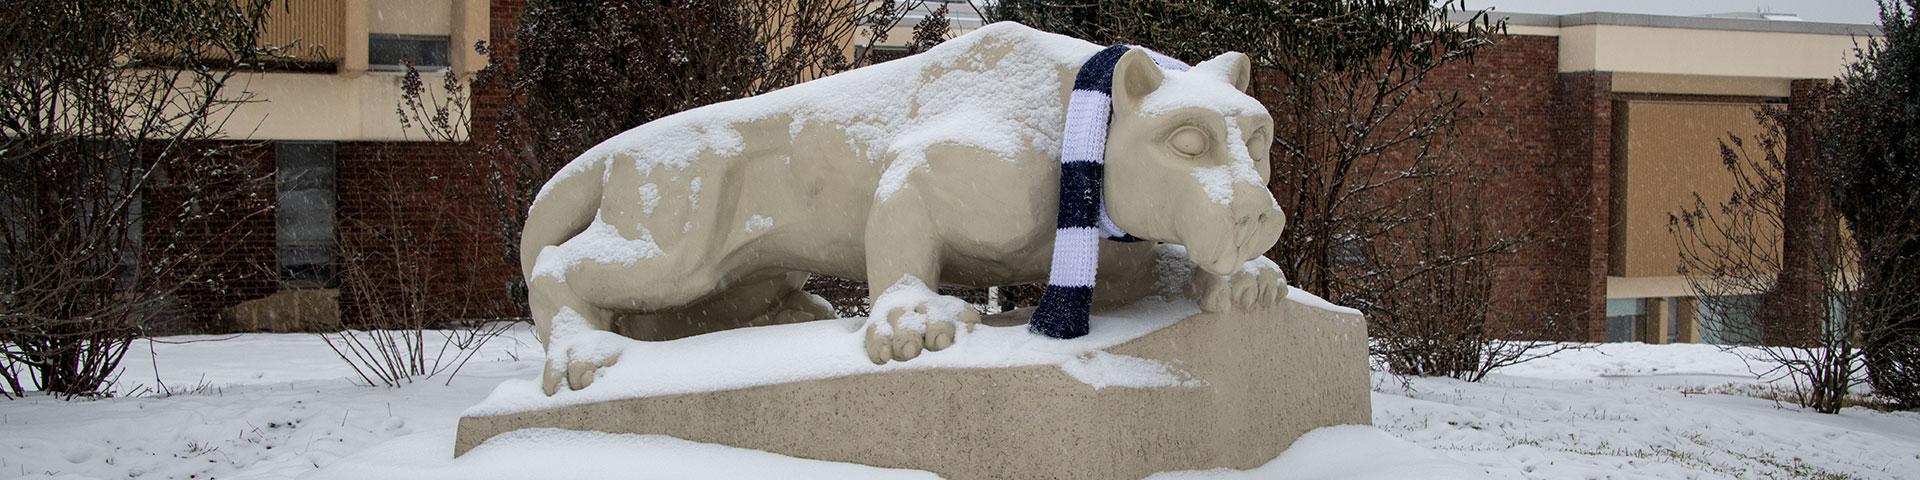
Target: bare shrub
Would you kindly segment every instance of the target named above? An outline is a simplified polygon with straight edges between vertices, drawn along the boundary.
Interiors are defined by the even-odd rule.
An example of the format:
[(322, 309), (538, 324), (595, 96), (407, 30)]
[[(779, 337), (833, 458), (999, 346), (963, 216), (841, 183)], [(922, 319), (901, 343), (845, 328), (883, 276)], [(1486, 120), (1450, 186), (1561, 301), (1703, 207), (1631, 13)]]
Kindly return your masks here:
[(486, 316), (492, 309), (463, 290), (463, 279), (479, 273), (479, 262), (466, 261), (475, 243), (482, 242), (470, 233), (478, 222), (479, 210), (462, 202), (464, 192), (454, 176), (401, 179), (383, 170), (363, 185), (370, 194), (372, 208), (354, 211), (342, 217), (340, 279), (347, 310), (343, 316), (343, 331), (319, 334), (369, 385), (396, 386), (445, 373), (449, 382), (479, 349), (514, 323)]
[[(319, 335), (369, 385), (397, 386), (445, 373), (448, 383), (484, 345), (514, 325), (520, 318), (493, 318), (497, 312), (519, 310), (496, 296), (470, 290), (472, 278), (486, 278), (488, 263), (472, 261), (499, 247), (492, 237), (482, 234), (492, 217), (486, 206), (471, 201), (485, 189), (489, 172), (469, 168), (482, 162), (480, 148), (470, 140), (471, 94), (465, 79), (452, 72), (443, 73), (437, 85), (429, 86), (419, 70), (407, 64), (402, 82), (402, 98), (395, 110), (405, 133), (425, 141), (407, 145), (403, 155), (383, 148), (375, 162), (355, 171), (366, 176), (356, 182), (368, 201), (365, 208), (345, 210), (342, 215), (340, 277), (346, 311), (343, 331)], [(391, 165), (424, 159), (445, 165), (402, 172)]]
[(1530, 234), (1504, 232), (1494, 225), (1476, 186), (1483, 179), (1464, 175), (1431, 178), (1423, 192), (1426, 203), (1436, 207), (1368, 241), (1368, 251), (1335, 261), (1348, 264), (1340, 283), (1352, 285), (1350, 301), (1367, 314), (1371, 353), (1397, 375), (1453, 377), (1478, 382), (1497, 369), (1536, 360), (1586, 345), (1551, 341), (1561, 326), (1549, 319), (1526, 325), (1500, 325), (1489, 321), (1497, 262), (1532, 240)]
[[(1888, 253), (1863, 251), (1853, 242), (1843, 241), (1839, 223), (1831, 221), (1824, 205), (1803, 205), (1810, 214), (1790, 215), (1797, 199), (1819, 201), (1822, 195), (1795, 195), (1794, 190), (1820, 188), (1817, 173), (1805, 158), (1789, 158), (1786, 143), (1789, 133), (1813, 127), (1813, 113), (1764, 106), (1754, 113), (1764, 129), (1755, 139), (1731, 135), (1721, 143), (1722, 164), (1734, 182), (1727, 199), (1709, 201), (1696, 194), (1693, 204), (1672, 216), (1668, 226), (1678, 242), (1682, 273), (1699, 296), (1704, 315), (1724, 319), (1753, 319), (1758, 329), (1732, 322), (1704, 322), (1702, 327), (1733, 343), (1753, 346), (1727, 349), (1771, 366), (1761, 374), (1789, 377), (1800, 405), (1831, 414), (1844, 407), (1849, 390), (1863, 380), (1863, 345), (1891, 332), (1861, 318), (1878, 308), (1913, 308), (1920, 298), (1878, 298), (1860, 286), (1859, 264), (1863, 256)], [(1799, 242), (1789, 253), (1788, 242)]]
[(252, 97), (234, 84), (236, 76), (274, 58), (276, 51), (256, 45), (270, 1), (183, 2), (167, 0), (36, 0), (12, 3), (0, 15), (0, 127), (0, 349), (6, 397), (37, 389), (68, 398), (102, 392), (133, 340), (169, 311), (182, 289), (216, 283), (223, 273), (210, 260), (233, 248), (235, 225), (270, 208), (257, 193), (268, 178), (247, 167), (243, 146), (213, 147), (203, 141), (220, 137), (228, 114)]

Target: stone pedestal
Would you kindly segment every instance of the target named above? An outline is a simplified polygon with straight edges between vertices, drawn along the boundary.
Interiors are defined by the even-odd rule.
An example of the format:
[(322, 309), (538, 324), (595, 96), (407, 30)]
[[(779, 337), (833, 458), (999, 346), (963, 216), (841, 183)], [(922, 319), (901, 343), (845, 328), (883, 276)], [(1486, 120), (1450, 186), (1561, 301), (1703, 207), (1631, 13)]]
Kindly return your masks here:
[(721, 391), (616, 400), (514, 414), (464, 417), (459, 424), (455, 454), (463, 453), (495, 435), (518, 429), (539, 427), (665, 435), (808, 458), (930, 471), (948, 478), (1139, 478), (1156, 472), (1216, 468), (1252, 468), (1273, 459), (1306, 431), (1329, 425), (1371, 423), (1365, 326), (1360, 315), (1295, 295), (1271, 310), (1197, 315), (1106, 350), (1107, 354), (1152, 359), (1188, 375), (1182, 386), (1149, 388), (1095, 387), (1050, 364), (1018, 367), (901, 370)]

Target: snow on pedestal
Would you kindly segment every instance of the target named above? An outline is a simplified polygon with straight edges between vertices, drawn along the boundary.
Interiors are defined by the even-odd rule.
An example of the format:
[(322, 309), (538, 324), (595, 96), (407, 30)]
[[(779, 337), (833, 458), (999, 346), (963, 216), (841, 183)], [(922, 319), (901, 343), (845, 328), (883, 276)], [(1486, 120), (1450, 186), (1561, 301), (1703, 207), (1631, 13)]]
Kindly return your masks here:
[(1258, 467), (1277, 457), (1299, 435), (1322, 426), (1370, 423), (1364, 320), (1356, 313), (1295, 289), (1280, 306), (1256, 311), (1202, 313), (1192, 303), (1148, 301), (1093, 317), (1093, 334), (1073, 340), (1055, 340), (1027, 333), (1018, 315), (995, 318), (956, 339), (953, 347), (908, 361), (876, 366), (864, 356), (857, 318), (739, 329), (666, 342), (632, 342), (621, 346), (620, 363), (603, 370), (591, 387), (544, 397), (535, 381), (506, 381), (460, 420), (455, 451), (462, 454), (501, 434), (530, 427), (661, 435), (807, 458), (931, 471), (948, 478), (1136, 478), (1163, 471)]

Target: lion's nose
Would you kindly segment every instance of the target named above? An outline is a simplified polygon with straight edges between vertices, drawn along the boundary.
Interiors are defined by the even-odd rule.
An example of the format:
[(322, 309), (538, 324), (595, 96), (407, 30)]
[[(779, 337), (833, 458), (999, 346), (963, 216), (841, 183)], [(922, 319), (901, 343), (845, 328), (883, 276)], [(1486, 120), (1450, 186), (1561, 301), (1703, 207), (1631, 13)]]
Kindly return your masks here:
[(1278, 238), (1279, 225), (1277, 223), (1281, 217), (1277, 210), (1265, 209), (1258, 212), (1251, 212), (1235, 216), (1233, 231), (1233, 244), (1236, 254), (1243, 256), (1257, 255), (1271, 246)]
[(1270, 219), (1270, 212), (1262, 212), (1257, 214), (1246, 214), (1237, 216), (1234, 225), (1238, 231), (1246, 232), (1267, 224)]

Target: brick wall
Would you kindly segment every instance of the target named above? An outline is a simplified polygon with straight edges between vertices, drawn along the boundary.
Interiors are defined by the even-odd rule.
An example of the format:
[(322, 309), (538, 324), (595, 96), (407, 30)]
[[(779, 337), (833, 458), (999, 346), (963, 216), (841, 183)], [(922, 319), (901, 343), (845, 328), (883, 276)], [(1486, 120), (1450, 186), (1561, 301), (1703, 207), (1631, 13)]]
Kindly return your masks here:
[[(403, 293), (412, 288), (427, 288), (425, 309), (457, 318), (492, 318), (523, 315), (523, 305), (507, 301), (511, 282), (518, 277), (517, 264), (504, 257), (499, 229), (490, 215), (485, 179), (465, 170), (456, 157), (464, 146), (421, 142), (341, 142), (336, 145), (336, 281), (326, 286), (342, 286), (341, 307), (348, 324), (363, 327), (389, 325), (360, 306), (350, 274), (366, 274), (387, 291)], [(219, 163), (244, 173), (220, 177), (215, 185), (202, 184), (199, 195), (188, 189), (190, 183), (204, 182), (208, 177), (191, 178), (178, 174), (157, 185), (145, 199), (145, 243), (150, 250), (168, 243), (192, 245), (202, 255), (189, 267), (200, 271), (201, 280), (179, 288), (162, 323), (152, 326), (160, 333), (231, 331), (237, 327), (220, 318), (222, 309), (267, 296), (284, 289), (278, 271), (275, 211), (275, 157), (271, 142), (213, 142), (199, 148), (194, 162)], [(172, 221), (187, 207), (214, 214), (189, 223)], [(400, 280), (415, 276), (432, 281), (410, 285)]]
[(1553, 198), (1549, 199), (1565, 220), (1555, 225), (1560, 236), (1540, 254), (1546, 261), (1541, 263), (1565, 265), (1566, 271), (1546, 274), (1566, 294), (1565, 326), (1567, 334), (1556, 339), (1603, 341), (1606, 334), (1605, 315), (1606, 279), (1609, 254), (1608, 233), (1611, 224), (1610, 207), (1612, 176), (1612, 113), (1611, 76), (1605, 72), (1560, 73), (1558, 93), (1559, 114), (1550, 118), (1555, 122), (1561, 157), (1555, 168)]
[(1782, 250), (1783, 270), (1778, 278), (1778, 291), (1765, 296), (1763, 309), (1757, 319), (1762, 325), (1762, 342), (1769, 345), (1816, 346), (1825, 309), (1829, 307), (1821, 261), (1818, 257), (1839, 233), (1834, 219), (1839, 218), (1828, 199), (1828, 194), (1816, 171), (1816, 153), (1807, 122), (1829, 87), (1829, 80), (1792, 81), (1783, 131), (1786, 136), (1784, 167), (1785, 173)]
[[(1450, 151), (1487, 181), (1475, 186), (1494, 227), (1507, 233), (1525, 233), (1536, 239), (1497, 264), (1489, 326), (1505, 336), (1573, 340), (1601, 340), (1604, 336), (1607, 203), (1610, 178), (1611, 93), (1607, 73), (1562, 73), (1558, 72), (1558, 37), (1513, 35), (1498, 37), (1495, 45), (1479, 52), (1472, 63), (1454, 63), (1435, 70), (1421, 85), (1433, 95), (1457, 95), (1466, 102)], [(1263, 73), (1262, 79), (1278, 77)]]
[(1558, 72), (1558, 37), (1505, 35), (1473, 64), (1443, 71), (1441, 88), (1473, 89), (1483, 79), (1486, 106), (1463, 121), (1461, 147), (1490, 175), (1486, 195), (1507, 231), (1531, 233), (1534, 240), (1503, 261), (1498, 269), (1489, 320), (1493, 329), (1525, 337), (1562, 340), (1603, 340), (1612, 129), (1610, 79), (1606, 72)]
[(271, 209), (274, 167), (271, 145), (242, 142), (209, 142), (191, 147), (190, 167), (167, 171), (143, 196), (143, 246), (150, 255), (159, 255), (170, 246), (194, 254), (182, 268), (192, 270), (197, 279), (174, 290), (161, 319), (148, 327), (156, 334), (221, 331), (231, 328), (217, 320), (219, 309), (237, 302), (267, 296), (279, 289), (273, 270), (275, 263), (275, 218)]
[(1527, 234), (1534, 239), (1515, 254), (1504, 258), (1497, 269), (1489, 322), (1494, 330), (1529, 337), (1561, 339), (1595, 339), (1604, 334), (1605, 234), (1610, 138), (1610, 99), (1605, 73), (1559, 73), (1557, 36), (1499, 36), (1495, 45), (1479, 53), (1471, 64), (1452, 64), (1437, 70), (1425, 84), (1428, 89), (1456, 92), (1479, 106), (1465, 115), (1458, 129), (1457, 150), (1489, 180), (1482, 194), (1502, 231)]
[[(360, 258), (342, 258), (362, 264), (343, 266), (342, 273), (362, 272), (373, 284), (399, 290), (427, 288), (427, 294), (413, 296), (436, 300), (427, 307), (444, 316), (463, 318), (493, 318), (525, 315), (525, 306), (510, 291), (519, 275), (517, 259), (507, 258), (504, 248), (506, 241), (517, 241), (517, 225), (505, 232), (498, 223), (487, 185), (491, 180), (469, 164), (481, 144), (489, 141), (507, 101), (504, 90), (491, 83), (479, 83), (472, 89), (471, 141), (460, 144), (420, 142), (341, 142), (338, 151), (338, 182), (340, 231), (343, 253), (361, 253)], [(512, 39), (520, 13), (525, 10), (525, 0), (495, 0), (491, 2), (488, 46), (494, 59), (510, 59), (515, 51)], [(341, 296), (343, 318), (350, 324), (381, 324), (376, 311), (361, 303), (370, 297), (347, 284)]]
[[(391, 316), (364, 304), (378, 298), (390, 305), (405, 305), (418, 299), (422, 307), (442, 318), (492, 318), (521, 315), (522, 306), (510, 301), (510, 284), (518, 275), (516, 262), (505, 257), (502, 234), (484, 182), (489, 180), (458, 158), (472, 151), (465, 145), (419, 142), (341, 142), (338, 147), (338, 175), (337, 182), (342, 315), (349, 325), (384, 325), (381, 316)], [(359, 291), (365, 285), (376, 285), (379, 291)]]

